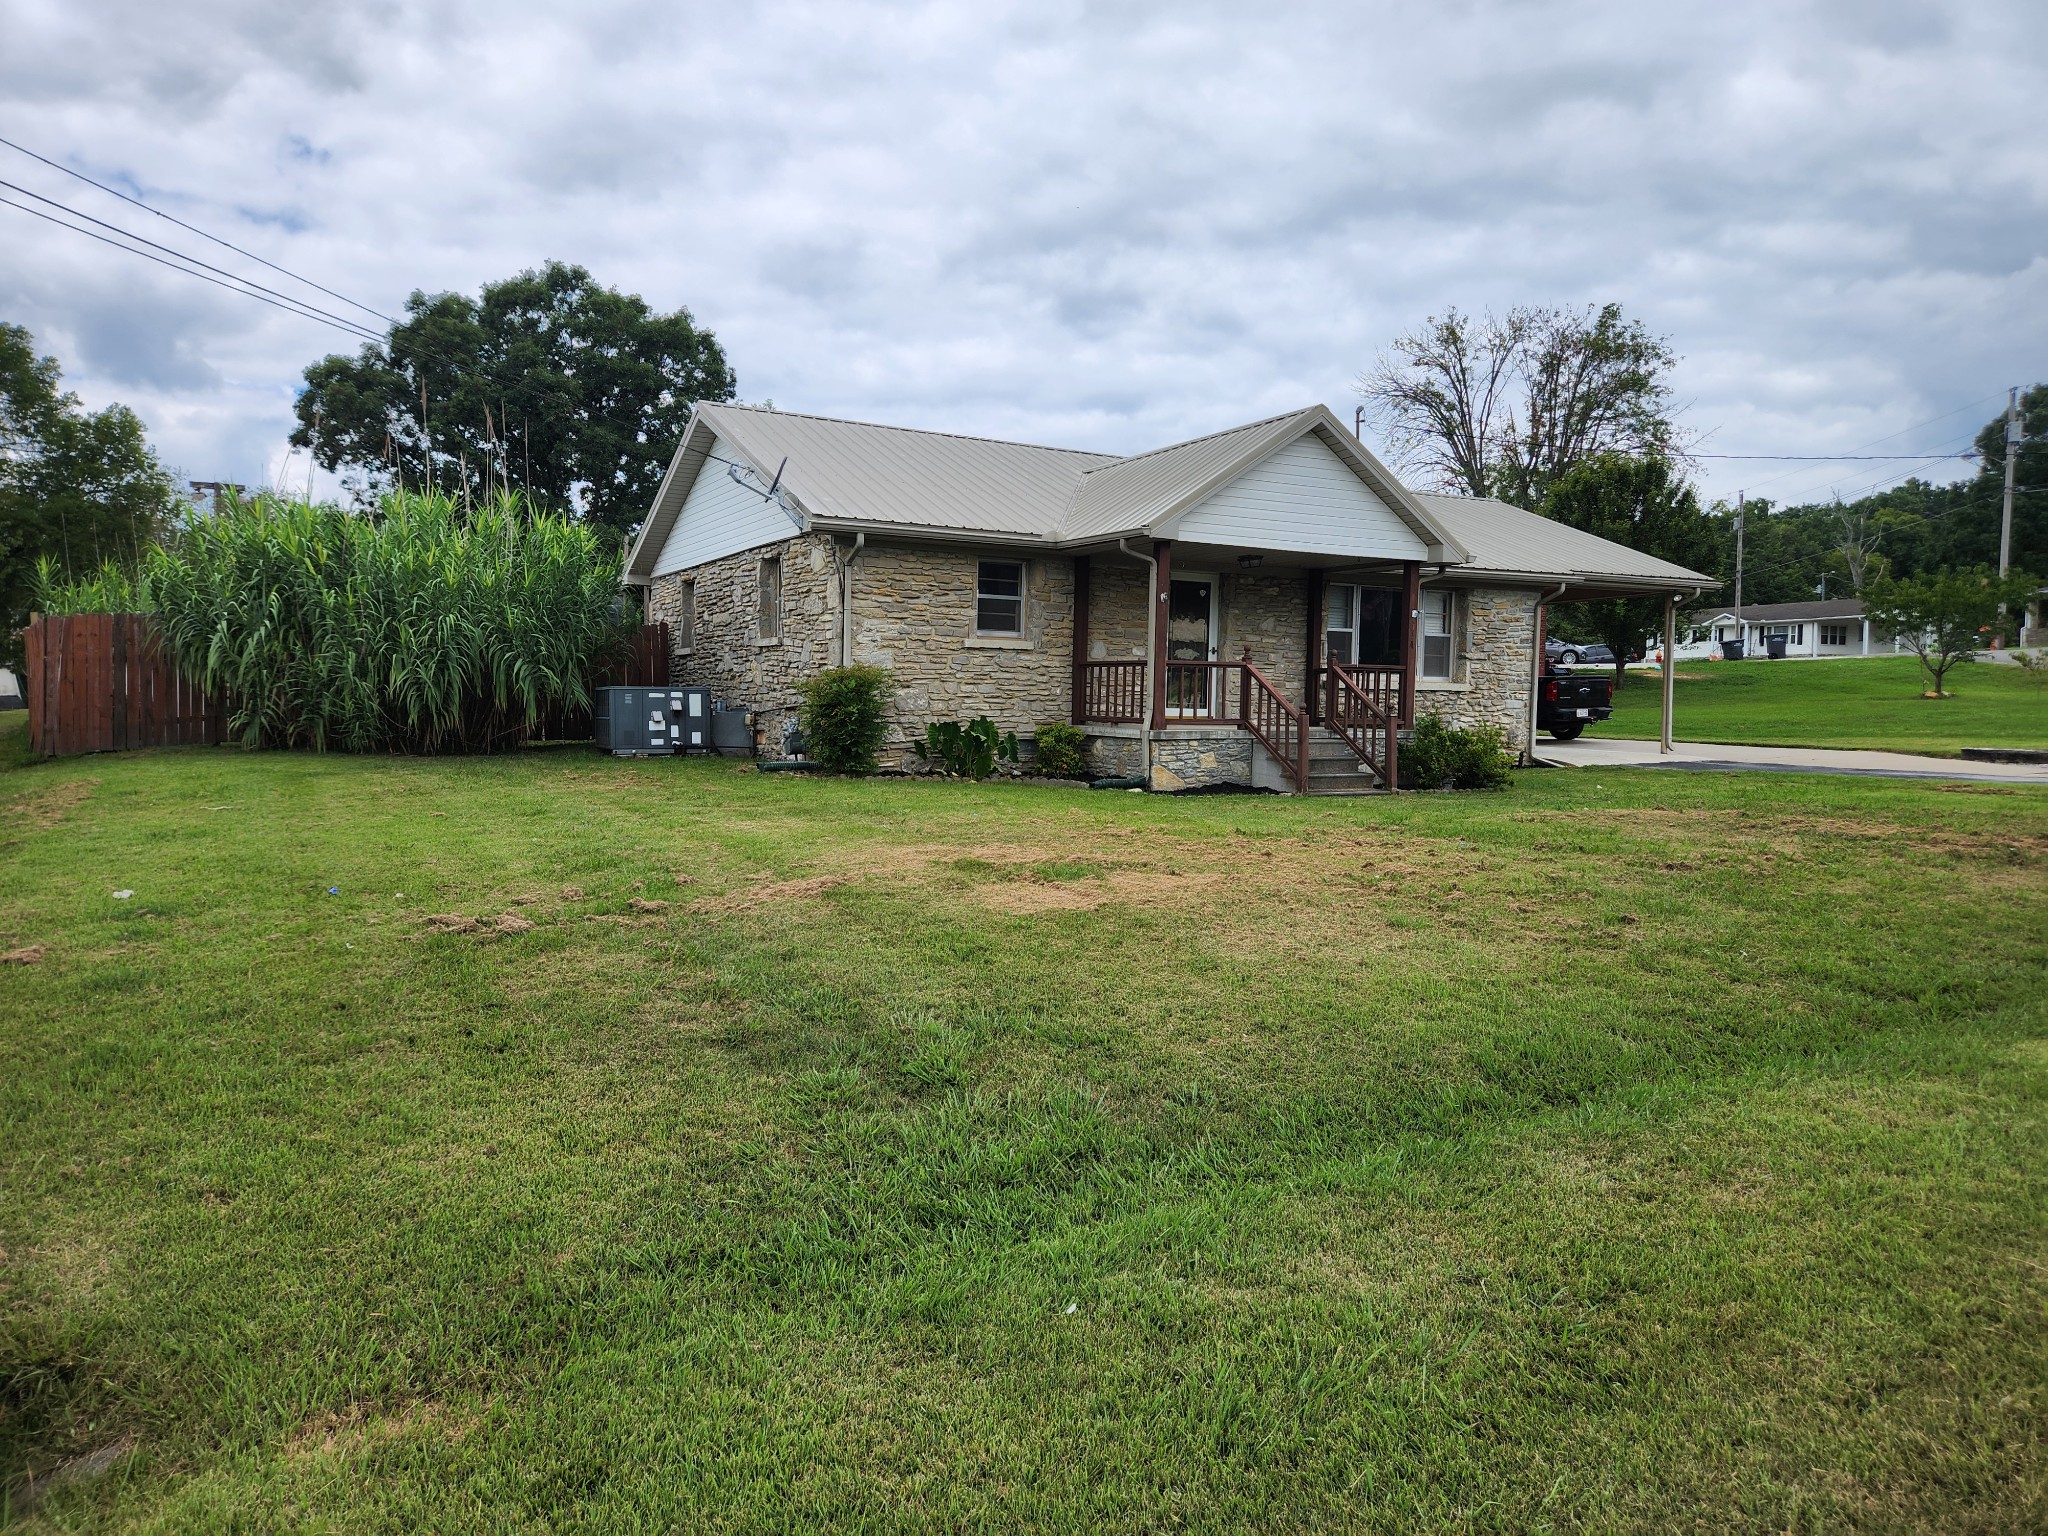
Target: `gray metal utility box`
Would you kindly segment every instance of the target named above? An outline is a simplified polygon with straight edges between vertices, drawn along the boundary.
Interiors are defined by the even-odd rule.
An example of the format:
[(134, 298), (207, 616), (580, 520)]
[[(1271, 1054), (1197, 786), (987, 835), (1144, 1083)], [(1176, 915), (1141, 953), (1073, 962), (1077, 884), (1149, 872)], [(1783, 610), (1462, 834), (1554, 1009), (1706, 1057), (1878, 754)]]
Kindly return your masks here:
[(709, 690), (701, 688), (606, 687), (598, 689), (594, 712), (596, 741), (600, 749), (619, 755), (665, 755), (710, 749), (711, 700)]

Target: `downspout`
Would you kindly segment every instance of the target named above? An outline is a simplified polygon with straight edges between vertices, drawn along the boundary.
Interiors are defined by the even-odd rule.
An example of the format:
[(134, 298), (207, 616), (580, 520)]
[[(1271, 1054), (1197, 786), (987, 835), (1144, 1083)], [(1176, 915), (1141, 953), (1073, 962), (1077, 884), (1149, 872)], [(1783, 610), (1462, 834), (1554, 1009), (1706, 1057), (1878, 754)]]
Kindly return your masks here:
[(1533, 766), (1544, 661), (1544, 612), (1549, 605), (1569, 589), (1569, 583), (1564, 583), (1553, 592), (1540, 594), (1532, 614), (1532, 684), (1528, 723), (1528, 734), (1525, 758)]
[(864, 548), (865, 532), (857, 532), (854, 543), (843, 562), (841, 570), (842, 592), (842, 610), (840, 618), (840, 666), (852, 665), (851, 649), (853, 638), (852, 600), (853, 594), (853, 567)]
[(1147, 619), (1146, 642), (1146, 702), (1140, 721), (1142, 777), (1148, 790), (1153, 780), (1151, 717), (1152, 684), (1151, 671), (1154, 664), (1158, 604), (1154, 596), (1157, 562), (1155, 557), (1130, 550), (1125, 538), (1118, 538), (1117, 547), (1120, 552), (1147, 565), (1150, 575), (1146, 585), (1145, 604)]

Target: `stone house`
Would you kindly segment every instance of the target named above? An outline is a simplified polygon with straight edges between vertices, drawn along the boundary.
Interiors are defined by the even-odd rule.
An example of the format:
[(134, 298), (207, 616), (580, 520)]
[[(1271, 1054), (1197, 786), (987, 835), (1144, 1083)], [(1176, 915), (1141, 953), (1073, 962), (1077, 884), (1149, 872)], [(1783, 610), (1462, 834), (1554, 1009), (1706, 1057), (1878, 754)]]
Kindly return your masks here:
[(888, 755), (907, 762), (928, 721), (986, 715), (1028, 743), (1039, 725), (1065, 721), (1084, 728), (1097, 772), (1141, 776), (1160, 788), (1236, 781), (1300, 791), (1364, 790), (1396, 777), (1399, 743), (1420, 713), (1501, 727), (1518, 755), (1530, 747), (1546, 603), (1618, 595), (1696, 596), (1712, 579), (1494, 501), (1412, 493), (1320, 405), (1131, 457), (1056, 449), (717, 403), (695, 411), (627, 561), (626, 581), (644, 588), (648, 616), (671, 625), (674, 678), (760, 711), (771, 743), (805, 676), (850, 661), (888, 667), (897, 685)]

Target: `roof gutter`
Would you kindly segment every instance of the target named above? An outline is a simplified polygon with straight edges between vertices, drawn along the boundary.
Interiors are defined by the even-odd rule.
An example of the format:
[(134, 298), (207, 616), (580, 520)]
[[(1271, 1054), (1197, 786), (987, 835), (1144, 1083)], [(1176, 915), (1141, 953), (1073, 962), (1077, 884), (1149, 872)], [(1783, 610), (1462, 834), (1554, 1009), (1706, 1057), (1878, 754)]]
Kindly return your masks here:
[(852, 665), (854, 566), (864, 549), (866, 533), (856, 533), (854, 544), (842, 562), (841, 569), (840, 664), (843, 668)]

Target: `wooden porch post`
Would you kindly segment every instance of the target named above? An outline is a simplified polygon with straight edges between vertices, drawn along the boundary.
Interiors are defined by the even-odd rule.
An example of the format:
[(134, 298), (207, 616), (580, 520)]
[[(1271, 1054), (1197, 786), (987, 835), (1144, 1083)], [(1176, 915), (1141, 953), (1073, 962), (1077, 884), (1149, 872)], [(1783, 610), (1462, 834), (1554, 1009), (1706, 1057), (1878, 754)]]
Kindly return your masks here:
[(1070, 722), (1077, 725), (1084, 724), (1086, 714), (1087, 665), (1089, 648), (1090, 559), (1084, 554), (1073, 557), (1072, 697)]
[(1166, 723), (1166, 659), (1168, 652), (1168, 623), (1171, 580), (1171, 541), (1155, 541), (1155, 586), (1152, 621), (1153, 640), (1151, 661), (1152, 729), (1163, 729)]
[(1403, 625), (1400, 651), (1402, 672), (1399, 724), (1412, 727), (1414, 720), (1414, 705), (1419, 658), (1420, 578), (1421, 563), (1416, 561), (1403, 562), (1403, 607), (1406, 617)]
[(1303, 686), (1304, 700), (1310, 724), (1321, 724), (1321, 695), (1317, 685), (1317, 669), (1322, 665), (1324, 609), (1326, 600), (1325, 575), (1320, 569), (1311, 569), (1307, 575), (1307, 608), (1305, 663)]

